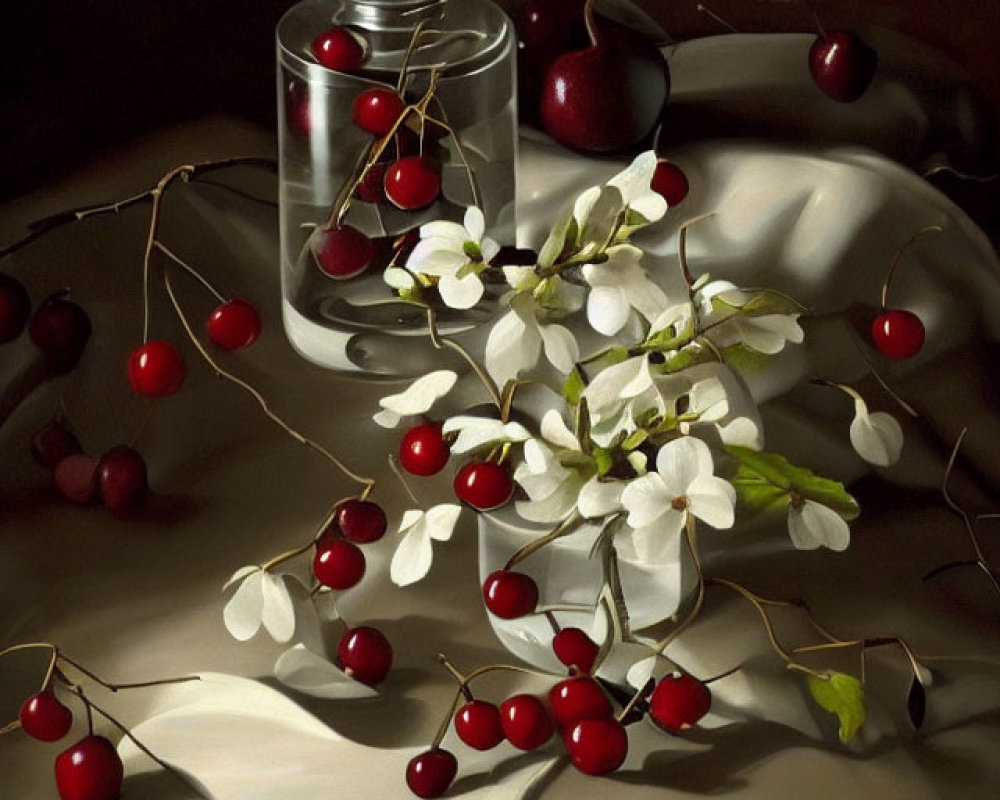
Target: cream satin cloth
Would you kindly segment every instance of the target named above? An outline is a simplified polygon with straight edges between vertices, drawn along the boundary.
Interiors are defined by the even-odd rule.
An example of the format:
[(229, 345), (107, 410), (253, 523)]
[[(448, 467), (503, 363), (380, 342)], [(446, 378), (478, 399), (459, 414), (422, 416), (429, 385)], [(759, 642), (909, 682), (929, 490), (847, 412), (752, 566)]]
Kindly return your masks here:
[[(405, 591), (390, 585), (386, 574), (395, 536), (367, 548), (369, 576), (339, 603), (346, 618), (381, 626), (396, 647), (396, 665), (378, 700), (330, 702), (274, 691), (273, 663), (283, 648), (260, 635), (245, 645), (230, 639), (222, 624), (222, 584), (237, 567), (265, 559), (310, 537), (330, 502), (352, 491), (345, 480), (267, 421), (247, 395), (214, 377), (188, 348), (189, 379), (179, 396), (156, 402), (136, 444), (148, 459), (155, 498), (139, 520), (123, 521), (56, 500), (28, 452), (29, 437), (63, 403), (86, 448), (95, 454), (132, 438), (148, 408), (127, 390), (123, 362), (141, 336), (140, 269), (147, 211), (137, 208), (61, 229), (3, 265), (29, 285), (36, 303), (49, 290), (68, 284), (94, 320), (94, 334), (79, 368), (35, 393), (0, 430), (0, 641), (51, 640), (106, 679), (122, 682), (205, 672), (198, 684), (93, 696), (163, 758), (183, 769), (219, 800), (405, 797), (404, 763), (430, 740), (453, 696), (454, 683), (434, 662), (442, 650), (463, 670), (510, 658), (495, 640), (478, 596), (476, 522), (468, 513), (450, 543), (437, 546), (430, 577)], [(763, 400), (770, 447), (855, 484), (864, 512), (852, 529), (852, 546), (844, 554), (792, 552), (784, 528), (735, 530), (707, 546), (710, 569), (773, 597), (804, 597), (827, 626), (843, 637), (899, 633), (919, 652), (998, 657), (998, 600), (976, 570), (955, 571), (925, 585), (920, 576), (939, 564), (972, 556), (964, 531), (936, 492), (947, 451), (962, 425), (972, 429), (962, 453), (976, 481), (957, 476), (955, 493), (983, 511), (1000, 474), (998, 414), (990, 383), (995, 367), (1000, 272), (988, 242), (961, 211), (907, 170), (864, 149), (703, 142), (670, 151), (692, 180), (691, 197), (645, 238), (651, 271), (668, 282), (674, 274), (677, 224), (706, 211), (717, 214), (691, 230), (691, 266), (745, 284), (766, 284), (794, 293), (821, 314), (804, 348), (793, 348), (752, 385)], [(705, 727), (678, 739), (634, 725), (629, 760), (607, 779), (588, 779), (561, 763), (545, 767), (561, 748), (523, 756), (506, 746), (483, 757), (452, 741), (462, 771), (449, 796), (484, 798), (826, 798), (986, 798), (1000, 785), (1000, 672), (977, 663), (937, 663), (923, 731), (914, 736), (904, 713), (908, 678), (898, 651), (870, 654), (870, 723), (851, 749), (837, 745), (834, 718), (811, 707), (800, 679), (783, 671), (749, 605), (712, 589), (701, 621), (678, 644), (677, 656), (706, 676), (743, 663), (743, 669), (713, 687), (717, 703)], [(310, 365), (293, 353), (281, 332), (275, 209), (206, 183), (176, 188), (169, 193), (161, 239), (226, 289), (260, 304), (266, 328), (258, 344), (224, 363), (259, 388), (289, 423), (381, 480), (379, 499), (395, 519), (405, 504), (383, 464), (397, 437), (368, 419), (387, 386), (348, 380)], [(941, 223), (948, 231), (916, 246), (897, 277), (894, 300), (926, 315), (929, 345), (914, 362), (887, 368), (887, 378), (929, 421), (919, 430), (909, 424), (903, 464), (872, 480), (846, 446), (851, 404), (834, 392), (791, 387), (808, 374), (860, 381), (867, 368), (839, 314), (853, 300), (877, 305), (879, 284), (894, 250), (917, 228)], [(271, 135), (234, 120), (211, 118), (164, 131), (101, 158), (1, 210), (0, 236), (11, 241), (31, 221), (68, 208), (127, 197), (181, 162), (274, 151)], [(588, 161), (528, 138), (521, 150), (520, 239), (534, 245), (559, 208), (621, 165)], [(54, 798), (52, 760), (65, 744), (42, 745), (17, 732), (0, 740), (0, 798)], [(126, 798), (177, 800), (198, 796), (188, 783), (158, 768), (126, 743)], [(28, 655), (0, 662), (0, 709), (6, 722), (42, 678), (42, 658)], [(182, 338), (159, 283), (153, 281), (153, 336)], [(212, 176), (264, 198), (275, 197), (274, 179), (238, 171)], [(0, 376), (6, 382), (33, 354), (26, 338), (3, 349)], [(178, 276), (183, 302), (196, 320), (209, 309), (204, 298)], [(448, 477), (419, 486), (428, 506), (448, 496)], [(800, 617), (780, 616), (789, 641), (809, 637)], [(499, 701), (512, 686), (484, 683), (484, 696)], [(823, 662), (856, 672), (856, 655)], [(684, 70), (674, 69), (681, 97)]]

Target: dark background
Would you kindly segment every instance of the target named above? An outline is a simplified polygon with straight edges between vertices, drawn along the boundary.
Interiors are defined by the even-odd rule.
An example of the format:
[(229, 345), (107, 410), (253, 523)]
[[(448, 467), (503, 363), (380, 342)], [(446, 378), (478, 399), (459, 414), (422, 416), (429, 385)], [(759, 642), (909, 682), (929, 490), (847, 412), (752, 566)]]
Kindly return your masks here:
[[(274, 124), (274, 27), (290, 0), (90, 0), (27, 0), (6, 7), (0, 31), (0, 197), (12, 197), (49, 178), (98, 149), (108, 149), (155, 126), (212, 112), (232, 112), (270, 126)], [(812, 8), (828, 29), (879, 26), (897, 30), (934, 46), (962, 65), (982, 88), (994, 109), (1000, 109), (1000, 4), (994, 0), (811, 0), (712, 0), (707, 4), (742, 32), (815, 31)], [(697, 10), (697, 1), (637, 0), (675, 40), (724, 32), (717, 22)], [(506, 0), (500, 4), (510, 9), (521, 0)], [(958, 193), (981, 191), (966, 186)]]

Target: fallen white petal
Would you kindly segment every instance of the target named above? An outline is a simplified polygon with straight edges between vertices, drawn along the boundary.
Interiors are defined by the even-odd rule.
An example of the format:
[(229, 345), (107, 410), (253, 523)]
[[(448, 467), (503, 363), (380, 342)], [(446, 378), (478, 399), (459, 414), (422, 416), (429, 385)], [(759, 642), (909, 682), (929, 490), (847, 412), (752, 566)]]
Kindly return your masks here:
[(262, 585), (265, 573), (258, 569), (246, 577), (223, 609), (223, 618), (225, 626), (231, 635), (239, 641), (246, 641), (252, 638), (260, 628), (264, 601)]
[(409, 527), (396, 549), (390, 564), (390, 579), (398, 586), (406, 586), (421, 580), (429, 572), (433, 559), (433, 550), (424, 515), (421, 513), (421, 519)]
[(382, 427), (391, 429), (397, 427), (402, 420), (401, 416), (391, 411), (383, 409), (382, 411), (375, 413), (372, 417), (373, 421), (377, 424)]
[(805, 500), (800, 509), (789, 504), (788, 527), (790, 538), (797, 549), (814, 549), (824, 545), (832, 550), (841, 551), (848, 547), (850, 540), (850, 530), (848, 524), (835, 510), (815, 501)]
[(298, 644), (286, 651), (277, 659), (274, 669), (276, 678), (286, 686), (311, 696), (329, 699), (342, 699), (374, 697), (378, 694), (373, 688), (353, 679), (327, 660)]
[(852, 445), (861, 458), (876, 466), (887, 467), (894, 464), (899, 460), (904, 442), (903, 431), (898, 421), (890, 414), (880, 411), (869, 414), (862, 401), (856, 401), (856, 414), (850, 426), (850, 438)]
[(462, 415), (447, 419), (442, 426), (442, 432), (446, 434), (458, 431), (459, 435), (451, 446), (451, 453), (462, 454), (489, 444), (509, 441), (514, 442), (526, 441), (531, 438), (531, 434), (524, 426), (517, 422), (503, 423), (499, 420), (488, 418)]
[(379, 402), (380, 406), (401, 416), (424, 414), (430, 409), (435, 401), (449, 392), (457, 382), (457, 374), (450, 370), (435, 370), (417, 379), (403, 392), (382, 398)]
[(261, 623), (275, 641), (284, 643), (290, 640), (295, 630), (295, 615), (293, 603), (287, 586), (282, 576), (269, 573), (263, 573), (262, 589), (263, 605), (261, 615)]
[(242, 580), (253, 572), (260, 570), (259, 565), (249, 565), (238, 568), (227, 581), (223, 587), (223, 591), (224, 591), (234, 584)]
[(450, 539), (463, 509), (458, 504), (444, 503), (433, 506), (426, 512), (425, 519), (429, 534), (435, 541), (446, 541)]

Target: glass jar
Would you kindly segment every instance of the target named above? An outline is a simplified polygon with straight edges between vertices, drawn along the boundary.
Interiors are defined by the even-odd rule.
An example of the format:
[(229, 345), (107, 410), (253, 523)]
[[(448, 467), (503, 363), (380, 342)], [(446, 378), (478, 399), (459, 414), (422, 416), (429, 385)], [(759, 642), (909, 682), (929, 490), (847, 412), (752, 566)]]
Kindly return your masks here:
[[(428, 335), (426, 310), (397, 298), (382, 277), (397, 237), (437, 218), (461, 222), (468, 206), (479, 205), (485, 215), (487, 235), (502, 243), (513, 244), (516, 152), (515, 40), (511, 23), (501, 10), (486, 0), (305, 0), (288, 10), (277, 26), (277, 52), (283, 317), (286, 333), (296, 350), (313, 362), (333, 369), (376, 376), (401, 377), (423, 373), (441, 361)], [(311, 237), (336, 217), (345, 183), (350, 187), (379, 141), (352, 120), (352, 104), (361, 91), (375, 87), (401, 88), (405, 104), (418, 103), (427, 93), (433, 72), (437, 80), (427, 114), (447, 124), (450, 131), (439, 125), (400, 126), (383, 150), (382, 161), (432, 150), (441, 188), (436, 200), (420, 210), (401, 210), (386, 200), (378, 182), (368, 201), (351, 194), (342, 223), (360, 231), (375, 243), (375, 256), (363, 273), (337, 280), (319, 267), (310, 247)], [(365, 46), (364, 63), (353, 75), (319, 65), (311, 50), (314, 38), (337, 26), (352, 32)], [(436, 311), (441, 334), (462, 337), (493, 317), (491, 292), (475, 308), (459, 312), (443, 306)], [(417, 28), (421, 31), (408, 58), (407, 53)]]

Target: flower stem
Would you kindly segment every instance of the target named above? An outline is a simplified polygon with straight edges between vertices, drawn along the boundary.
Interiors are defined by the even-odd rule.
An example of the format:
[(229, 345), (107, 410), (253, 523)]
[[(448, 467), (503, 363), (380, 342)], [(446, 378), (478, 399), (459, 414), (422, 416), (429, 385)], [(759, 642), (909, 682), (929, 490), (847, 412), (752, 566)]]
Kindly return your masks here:
[[(501, 413), (503, 412), (504, 404), (496, 384), (474, 357), (461, 345), (445, 337), (441, 337), (437, 330), (436, 323), (436, 315), (433, 307), (427, 306), (426, 309), (428, 332), (434, 347), (439, 350), (447, 347), (455, 351), (468, 363), (482, 383), (493, 402)], [(507, 419), (501, 419), (506, 424)]]
[(158, 240), (153, 245), (162, 252), (175, 263), (187, 272), (193, 277), (211, 294), (221, 303), (226, 302), (226, 298), (197, 270), (179, 257)]
[(504, 565), (504, 570), (509, 570), (545, 546), (558, 539), (573, 532), (583, 520), (578, 510), (574, 512), (548, 533), (520, 548)]
[(881, 292), (881, 305), (883, 312), (887, 306), (887, 299), (889, 287), (895, 272), (903, 256), (914, 244), (919, 238), (927, 234), (943, 232), (942, 226), (936, 225), (931, 225), (923, 228), (916, 233), (897, 250), (888, 268)]

